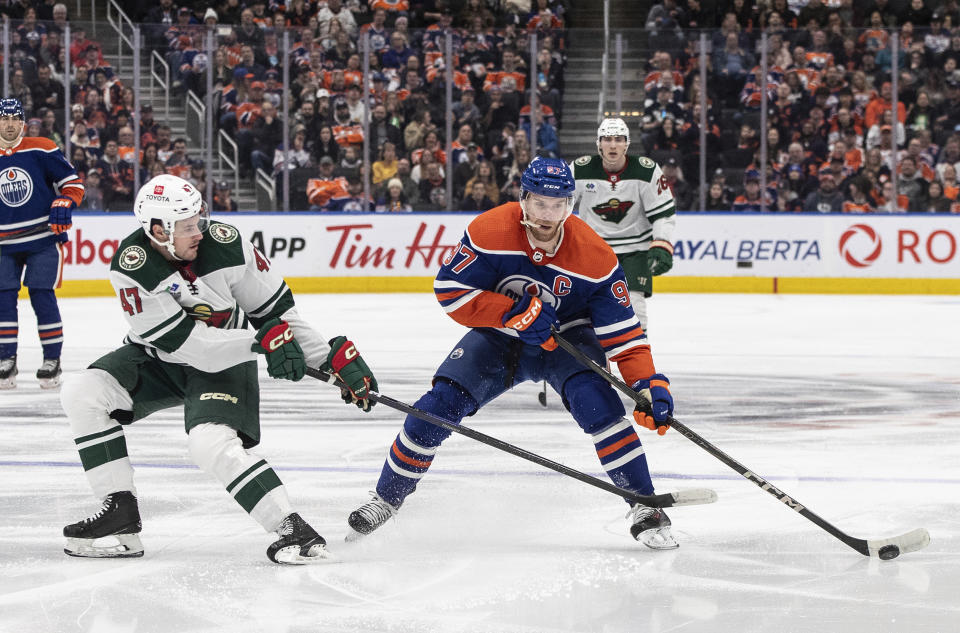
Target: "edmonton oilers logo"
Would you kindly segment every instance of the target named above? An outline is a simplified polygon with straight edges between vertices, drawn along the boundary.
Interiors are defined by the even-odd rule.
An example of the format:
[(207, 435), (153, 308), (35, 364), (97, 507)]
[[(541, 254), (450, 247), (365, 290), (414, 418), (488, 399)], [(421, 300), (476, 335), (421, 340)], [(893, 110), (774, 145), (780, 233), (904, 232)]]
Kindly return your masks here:
[(28, 173), (24, 170), (18, 167), (9, 167), (3, 171), (0, 177), (0, 200), (9, 207), (18, 207), (23, 205), (28, 202), (33, 192), (33, 183)]

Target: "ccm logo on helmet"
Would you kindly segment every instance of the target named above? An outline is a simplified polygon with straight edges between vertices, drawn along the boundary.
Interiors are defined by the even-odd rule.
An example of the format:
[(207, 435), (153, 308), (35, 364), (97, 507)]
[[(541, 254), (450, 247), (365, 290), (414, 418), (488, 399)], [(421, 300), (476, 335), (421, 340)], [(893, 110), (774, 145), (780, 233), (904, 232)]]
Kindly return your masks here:
[(268, 342), (267, 347), (271, 352), (277, 349), (294, 338), (294, 334), (290, 328), (286, 328), (281, 334), (279, 334)]

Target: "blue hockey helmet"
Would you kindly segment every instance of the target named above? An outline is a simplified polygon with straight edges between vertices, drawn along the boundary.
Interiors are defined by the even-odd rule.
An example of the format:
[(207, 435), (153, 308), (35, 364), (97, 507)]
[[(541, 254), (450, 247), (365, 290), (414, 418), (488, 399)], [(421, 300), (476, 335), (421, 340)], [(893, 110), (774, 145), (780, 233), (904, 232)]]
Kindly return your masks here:
[(569, 166), (561, 159), (536, 156), (529, 164), (521, 176), (521, 193), (531, 193), (548, 197), (573, 197), (575, 190), (575, 181)]
[(558, 217), (553, 219), (564, 220), (572, 213), (575, 202), (574, 196), (576, 188), (576, 184), (570, 167), (561, 159), (536, 156), (529, 164), (521, 176), (520, 204), (526, 218), (526, 201), (530, 194), (552, 198), (565, 198), (567, 202), (562, 218)]
[(0, 116), (9, 116), (24, 120), (25, 116), (22, 104), (20, 100), (15, 98), (4, 98), (0, 100)]

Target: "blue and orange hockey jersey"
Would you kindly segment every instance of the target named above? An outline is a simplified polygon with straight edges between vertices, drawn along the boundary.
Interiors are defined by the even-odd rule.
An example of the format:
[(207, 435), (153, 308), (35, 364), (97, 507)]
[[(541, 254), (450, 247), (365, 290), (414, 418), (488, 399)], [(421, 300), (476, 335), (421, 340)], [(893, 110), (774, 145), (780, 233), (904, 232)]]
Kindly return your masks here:
[(0, 151), (0, 241), (5, 252), (23, 252), (36, 251), (55, 241), (67, 241), (66, 233), (55, 235), (42, 229), (48, 226), (51, 204), (58, 197), (70, 198), (79, 206), (83, 199), (84, 187), (76, 172), (53, 141), (42, 137), (23, 137), (15, 147)]
[(630, 384), (655, 374), (649, 343), (631, 306), (625, 275), (612, 249), (580, 218), (572, 216), (565, 221), (561, 241), (552, 257), (532, 247), (521, 223), (522, 213), (519, 203), (510, 202), (483, 213), (470, 223), (461, 241), (445, 259), (434, 283), (436, 297), (448, 315), (460, 324), (473, 328), (493, 328), (508, 336), (517, 337), (516, 331), (502, 326), (502, 319), (524, 292), (535, 294), (554, 307), (558, 315), (560, 331), (583, 325), (592, 325), (609, 361), (616, 362), (625, 380)]

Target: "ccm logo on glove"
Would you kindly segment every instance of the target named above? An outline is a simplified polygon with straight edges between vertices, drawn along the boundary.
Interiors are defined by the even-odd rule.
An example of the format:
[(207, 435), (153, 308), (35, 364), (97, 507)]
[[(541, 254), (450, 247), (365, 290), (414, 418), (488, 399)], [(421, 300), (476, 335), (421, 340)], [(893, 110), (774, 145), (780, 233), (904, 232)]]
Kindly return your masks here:
[(542, 311), (543, 304), (539, 298), (535, 297), (531, 297), (529, 307), (523, 312), (516, 315), (507, 321), (506, 325), (519, 331), (525, 330), (535, 321)]
[(267, 351), (271, 352), (276, 350), (281, 346), (293, 340), (294, 336), (292, 331), (287, 323), (284, 322), (269, 329), (264, 336), (261, 343)]

